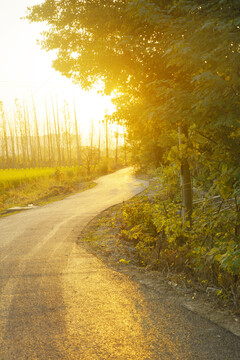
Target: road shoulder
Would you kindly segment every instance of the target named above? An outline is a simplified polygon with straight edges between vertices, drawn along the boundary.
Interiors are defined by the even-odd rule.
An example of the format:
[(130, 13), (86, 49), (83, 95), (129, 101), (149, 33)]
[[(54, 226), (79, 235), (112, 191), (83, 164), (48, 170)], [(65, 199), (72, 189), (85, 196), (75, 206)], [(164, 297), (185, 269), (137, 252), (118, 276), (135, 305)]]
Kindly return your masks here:
[(156, 292), (160, 296), (164, 296), (172, 301), (176, 302), (182, 307), (203, 317), (224, 328), (237, 336), (240, 336), (240, 317), (233, 312), (231, 308), (223, 307), (212, 294), (195, 287), (187, 287), (184, 282), (179, 282), (179, 279), (172, 273), (162, 273), (145, 268), (140, 266), (136, 257), (134, 246), (126, 242), (121, 239), (117, 222), (122, 203), (109, 208), (99, 214), (98, 216), (91, 220), (78, 236), (78, 244), (82, 246), (88, 251), (103, 261), (106, 265), (119, 272), (124, 274), (137, 283)]

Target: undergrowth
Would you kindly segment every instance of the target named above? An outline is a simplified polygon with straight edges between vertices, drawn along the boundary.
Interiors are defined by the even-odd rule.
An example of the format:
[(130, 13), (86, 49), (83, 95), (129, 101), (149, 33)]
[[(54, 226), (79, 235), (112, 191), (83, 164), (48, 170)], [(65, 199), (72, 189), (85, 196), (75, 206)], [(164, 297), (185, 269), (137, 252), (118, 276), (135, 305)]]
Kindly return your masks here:
[[(195, 203), (193, 215), (193, 223), (191, 228), (187, 228), (182, 225), (181, 212), (181, 203), (179, 197), (179, 184), (172, 182), (168, 175), (168, 181), (164, 183), (164, 178), (148, 191), (148, 195), (143, 195), (135, 198), (122, 207), (121, 224), (121, 238), (134, 244), (139, 261), (142, 266), (147, 266), (157, 270), (166, 271), (170, 270), (184, 274), (191, 280), (196, 281), (204, 287), (213, 289), (217, 296), (226, 302), (231, 301), (236, 311), (240, 311), (240, 282), (239, 278), (240, 268), (240, 245), (239, 236), (236, 230), (239, 226), (239, 215), (237, 202), (233, 199), (224, 199), (218, 196), (211, 197), (209, 193)], [(199, 193), (195, 188), (195, 197), (199, 197)]]

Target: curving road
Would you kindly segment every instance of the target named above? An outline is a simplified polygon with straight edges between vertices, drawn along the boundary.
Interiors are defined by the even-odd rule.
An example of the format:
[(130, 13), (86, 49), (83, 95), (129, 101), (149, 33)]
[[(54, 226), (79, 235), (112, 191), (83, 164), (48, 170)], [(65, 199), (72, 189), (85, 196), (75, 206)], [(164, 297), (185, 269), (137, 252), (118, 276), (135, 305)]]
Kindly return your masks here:
[(58, 202), (0, 219), (0, 360), (31, 359), (73, 359), (77, 360), (120, 359), (154, 359), (158, 360), (185, 359), (234, 360), (239, 358), (240, 347), (238, 338), (196, 315), (181, 309), (170, 300), (139, 286), (124, 275), (111, 270), (95, 257), (76, 245), (76, 240), (81, 230), (91, 218), (107, 207), (127, 199), (141, 191), (148, 183), (135, 179), (128, 168), (99, 179), (96, 188), (70, 196)]

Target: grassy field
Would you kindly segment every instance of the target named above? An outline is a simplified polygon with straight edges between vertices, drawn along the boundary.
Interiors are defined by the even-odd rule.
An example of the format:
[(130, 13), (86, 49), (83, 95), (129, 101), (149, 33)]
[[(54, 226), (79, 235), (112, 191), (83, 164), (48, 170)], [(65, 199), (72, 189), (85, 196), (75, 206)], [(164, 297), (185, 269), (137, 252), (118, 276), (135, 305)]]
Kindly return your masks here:
[(39, 205), (60, 199), (69, 194), (87, 189), (95, 185), (91, 180), (94, 178), (94, 174), (87, 176), (85, 169), (79, 165), (74, 167), (42, 168), (20, 169), (0, 170), (0, 213), (4, 213), (8, 208), (16, 206), (27, 206), (28, 204)]

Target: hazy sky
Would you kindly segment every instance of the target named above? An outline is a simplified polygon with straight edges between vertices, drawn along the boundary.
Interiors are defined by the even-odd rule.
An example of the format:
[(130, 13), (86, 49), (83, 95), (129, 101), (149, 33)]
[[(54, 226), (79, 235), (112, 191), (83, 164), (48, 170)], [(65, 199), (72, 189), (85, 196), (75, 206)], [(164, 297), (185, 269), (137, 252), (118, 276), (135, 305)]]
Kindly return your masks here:
[(96, 91), (89, 93), (85, 93), (77, 87), (72, 85), (70, 80), (63, 77), (50, 66), (54, 55), (41, 49), (36, 40), (41, 37), (40, 33), (44, 28), (43, 24), (30, 23), (26, 20), (19, 19), (25, 16), (27, 7), (43, 1), (39, 0), (0, 0), (0, 100), (5, 102), (6, 106), (10, 106), (14, 104), (14, 99), (18, 98), (25, 101), (33, 96), (37, 99), (53, 96), (61, 100), (61, 98), (72, 98), (73, 92), (77, 99), (76, 104), (81, 111), (80, 116), (85, 122), (92, 118), (99, 120), (103, 118), (104, 108), (111, 108), (109, 98), (98, 96)]
[(51, 55), (41, 50), (40, 46), (36, 45), (36, 39), (40, 37), (39, 34), (43, 28), (43, 24), (31, 24), (26, 20), (21, 20), (20, 18), (25, 16), (27, 6), (32, 5), (41, 1), (31, 0), (0, 0), (0, 47), (1, 51), (0, 62), (0, 79), (1, 87), (4, 82), (10, 86), (12, 83), (20, 85), (20, 83), (26, 85), (26, 84), (41, 83), (55, 73), (51, 67)]

